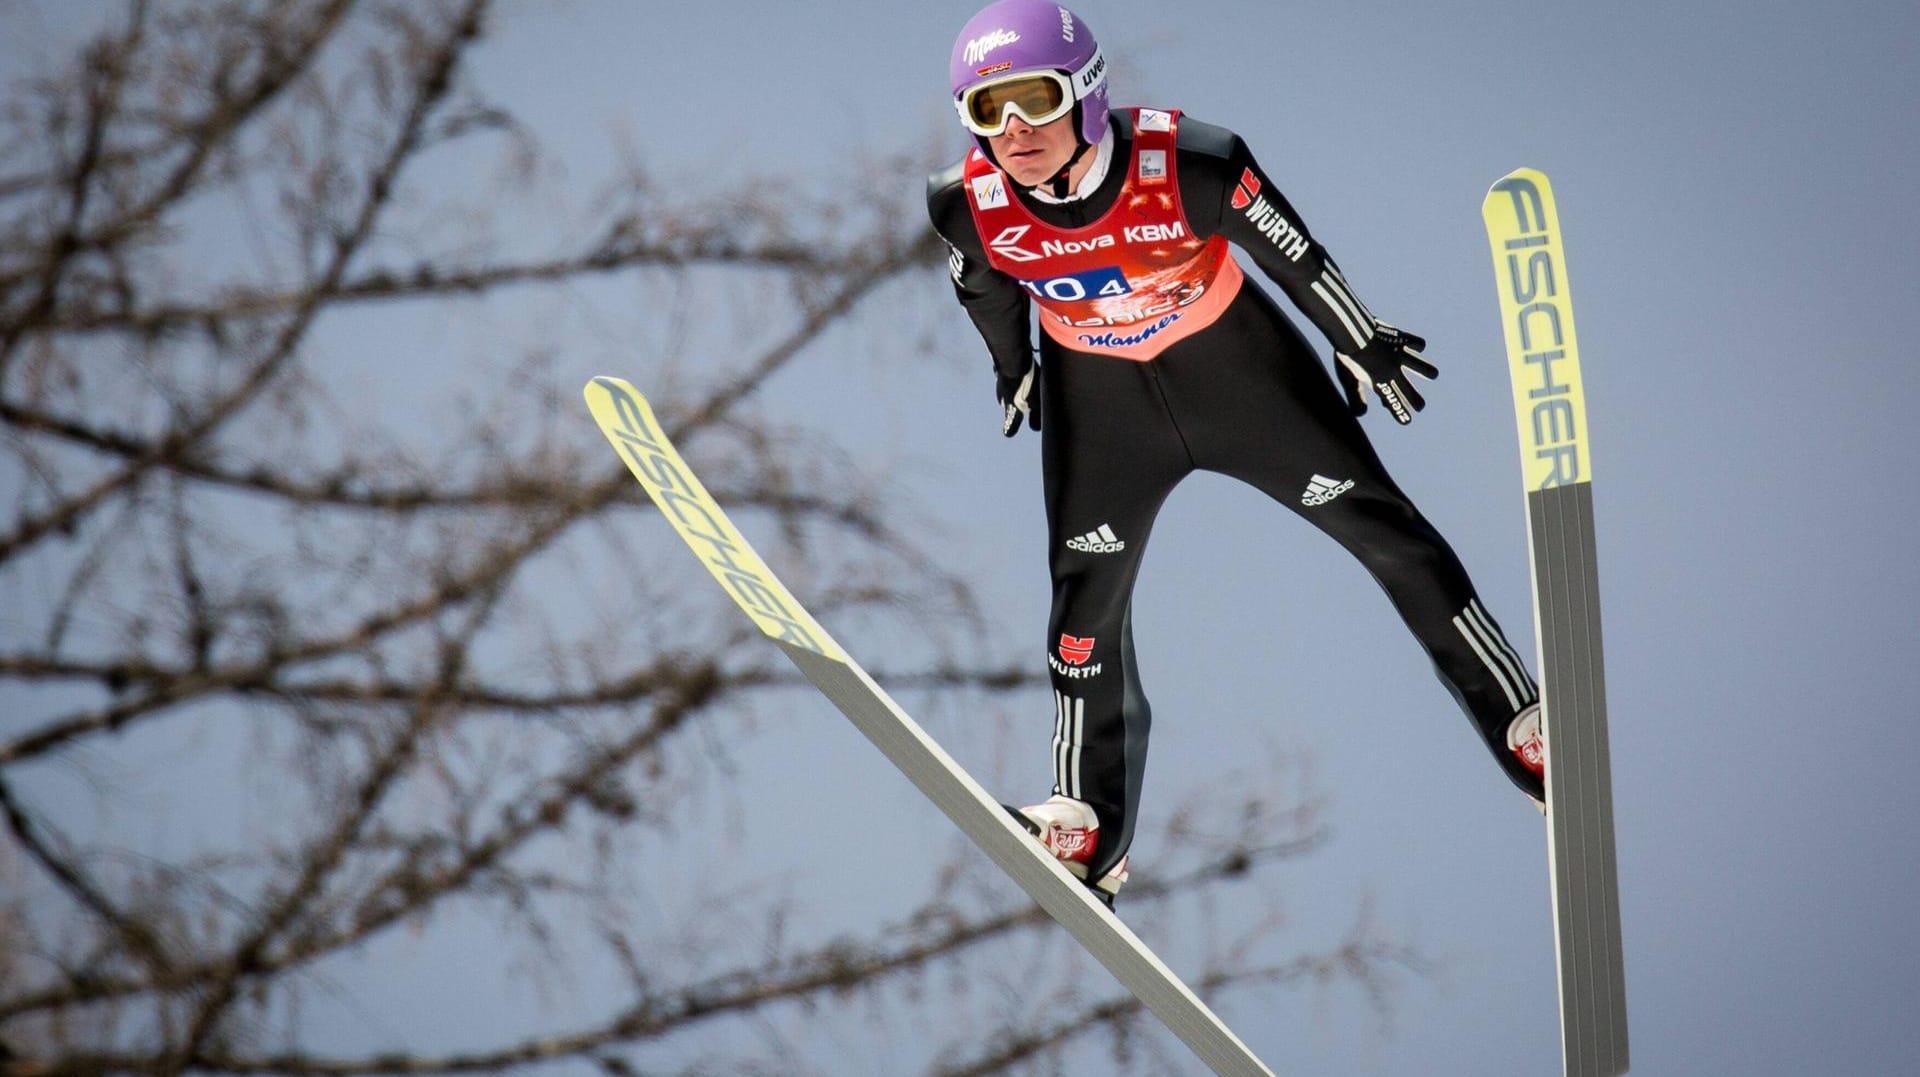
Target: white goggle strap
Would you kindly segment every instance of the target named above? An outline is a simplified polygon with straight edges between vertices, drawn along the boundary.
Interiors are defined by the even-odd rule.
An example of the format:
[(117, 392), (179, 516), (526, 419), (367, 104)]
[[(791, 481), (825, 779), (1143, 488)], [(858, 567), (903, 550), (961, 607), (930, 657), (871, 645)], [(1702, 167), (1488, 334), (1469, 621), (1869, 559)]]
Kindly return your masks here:
[(1072, 99), (1077, 100), (1087, 97), (1105, 76), (1105, 62), (1103, 54), (1096, 45), (1096, 50), (1086, 63), (1071, 75), (1072, 85)]

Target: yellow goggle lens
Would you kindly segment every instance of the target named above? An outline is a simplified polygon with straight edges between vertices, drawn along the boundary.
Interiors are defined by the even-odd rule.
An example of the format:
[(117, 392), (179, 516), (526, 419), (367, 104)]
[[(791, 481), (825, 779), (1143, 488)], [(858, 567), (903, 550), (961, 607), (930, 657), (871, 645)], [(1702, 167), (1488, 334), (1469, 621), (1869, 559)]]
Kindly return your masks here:
[(1038, 124), (1056, 119), (1071, 104), (1059, 80), (1042, 75), (1036, 75), (983, 86), (970, 94), (967, 103), (968, 116), (977, 127), (997, 130), (1003, 127), (1010, 106), (1031, 123)]

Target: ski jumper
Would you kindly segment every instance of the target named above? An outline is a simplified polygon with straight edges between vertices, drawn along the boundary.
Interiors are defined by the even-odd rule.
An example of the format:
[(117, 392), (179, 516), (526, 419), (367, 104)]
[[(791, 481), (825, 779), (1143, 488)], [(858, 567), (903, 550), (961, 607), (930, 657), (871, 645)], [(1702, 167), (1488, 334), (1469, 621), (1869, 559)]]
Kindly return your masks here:
[(1048, 203), (1017, 189), (977, 151), (929, 181), (929, 214), (950, 246), (954, 286), (1002, 375), (1019, 376), (1032, 360), (1031, 307), (1039, 306), (1043, 475), (1053, 596), (1045, 644), (1056, 706), (1053, 745), (1055, 791), (1093, 805), (1102, 836), (1089, 876), (1098, 879), (1127, 852), (1136, 819), (1152, 717), (1133, 656), (1129, 600), (1158, 509), (1177, 484), (1196, 468), (1228, 475), (1261, 490), (1340, 543), (1371, 572), (1510, 778), (1537, 798), (1543, 786), (1506, 748), (1507, 725), (1538, 695), (1519, 657), (1480, 602), (1459, 558), (1391, 479), (1311, 346), (1262, 289), (1247, 283), (1226, 244), (1238, 244), (1341, 351), (1363, 347), (1379, 326), (1236, 134), (1168, 111), (1115, 109), (1109, 172), (1087, 198)]

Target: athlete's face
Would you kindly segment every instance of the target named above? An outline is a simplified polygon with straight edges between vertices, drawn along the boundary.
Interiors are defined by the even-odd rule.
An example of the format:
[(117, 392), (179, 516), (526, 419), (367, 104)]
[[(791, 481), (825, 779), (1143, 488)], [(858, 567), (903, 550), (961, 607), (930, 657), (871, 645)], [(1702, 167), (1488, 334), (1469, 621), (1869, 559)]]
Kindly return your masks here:
[(1003, 134), (989, 136), (989, 144), (1000, 167), (1022, 186), (1035, 186), (1052, 178), (1069, 160), (1077, 146), (1074, 114), (1070, 113), (1038, 128), (1011, 114)]

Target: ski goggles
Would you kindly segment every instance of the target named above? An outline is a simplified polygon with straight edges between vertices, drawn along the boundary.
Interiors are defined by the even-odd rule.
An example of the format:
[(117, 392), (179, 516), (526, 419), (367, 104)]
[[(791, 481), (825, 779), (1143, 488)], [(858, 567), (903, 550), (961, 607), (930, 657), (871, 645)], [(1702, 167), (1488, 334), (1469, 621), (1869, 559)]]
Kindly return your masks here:
[(1057, 70), (1025, 71), (980, 83), (965, 89), (955, 102), (963, 125), (976, 136), (988, 137), (1004, 133), (1010, 116), (1017, 115), (1031, 126), (1041, 126), (1067, 115), (1086, 92), (1099, 84), (1104, 73), (1104, 58), (1097, 50), (1084, 66), (1071, 75)]

